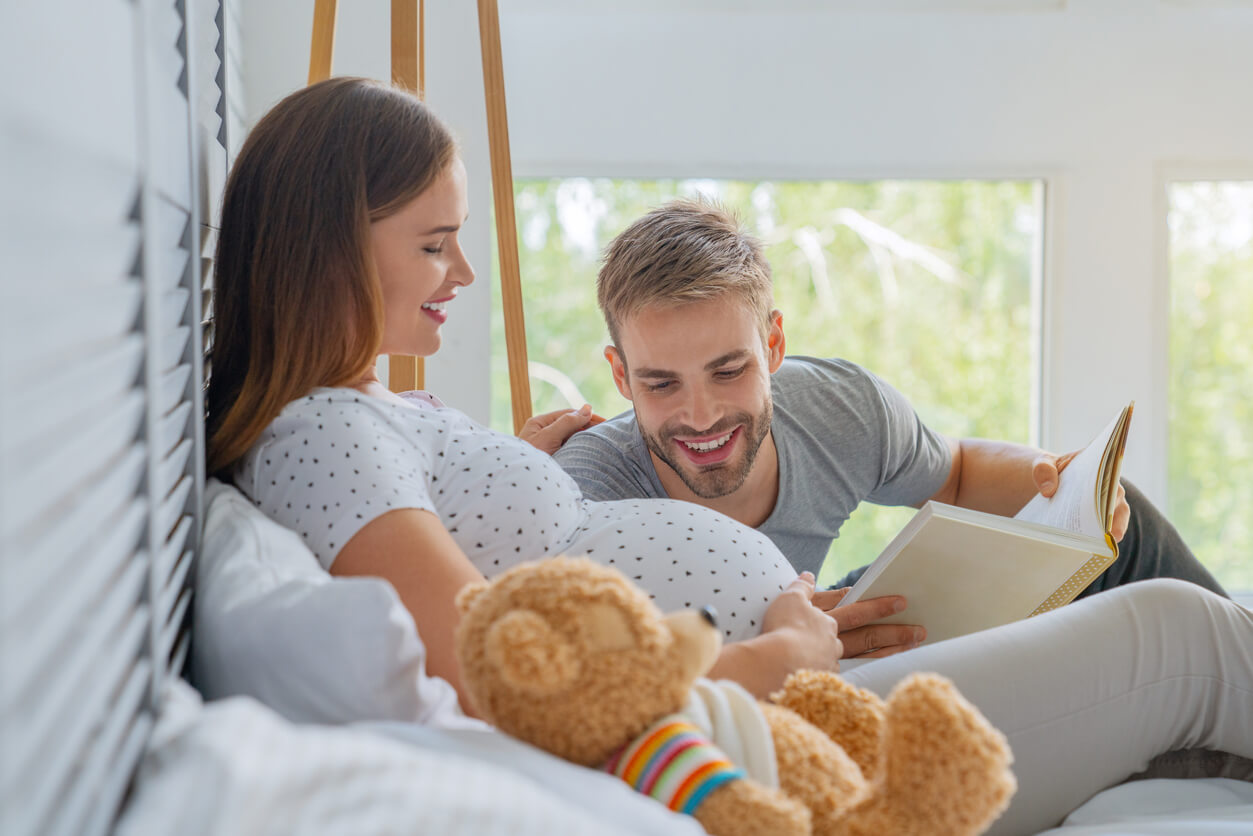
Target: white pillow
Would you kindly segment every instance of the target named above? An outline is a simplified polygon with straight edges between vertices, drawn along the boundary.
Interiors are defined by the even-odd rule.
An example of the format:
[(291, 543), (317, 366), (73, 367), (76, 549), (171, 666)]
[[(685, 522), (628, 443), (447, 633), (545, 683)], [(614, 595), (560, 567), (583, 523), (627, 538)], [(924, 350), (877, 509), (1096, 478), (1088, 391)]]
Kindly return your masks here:
[(197, 569), (191, 666), (192, 680), (208, 700), (235, 695), (253, 696), (292, 722), (342, 723), (369, 720), (395, 720), (450, 726), (478, 724), (459, 714), (455, 692), (447, 682), (424, 673), (425, 652), (411, 617), (388, 582), (375, 578), (331, 578), (295, 533), (270, 520), (234, 487), (210, 478), (206, 487), (206, 512), (202, 550)]

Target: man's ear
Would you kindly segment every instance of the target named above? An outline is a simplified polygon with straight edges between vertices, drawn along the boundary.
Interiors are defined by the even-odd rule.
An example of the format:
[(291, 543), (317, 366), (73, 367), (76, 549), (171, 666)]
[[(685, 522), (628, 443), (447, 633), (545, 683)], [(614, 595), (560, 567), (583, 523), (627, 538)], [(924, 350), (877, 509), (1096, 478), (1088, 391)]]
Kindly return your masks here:
[(632, 400), (631, 390), (627, 381), (627, 367), (618, 349), (613, 344), (605, 347), (603, 354), (610, 366), (615, 384), (621, 395), (628, 400)]
[(774, 309), (770, 315), (770, 323), (766, 341), (768, 353), (768, 361), (769, 371), (773, 373), (778, 370), (785, 356), (785, 336), (783, 328), (783, 319), (781, 311)]

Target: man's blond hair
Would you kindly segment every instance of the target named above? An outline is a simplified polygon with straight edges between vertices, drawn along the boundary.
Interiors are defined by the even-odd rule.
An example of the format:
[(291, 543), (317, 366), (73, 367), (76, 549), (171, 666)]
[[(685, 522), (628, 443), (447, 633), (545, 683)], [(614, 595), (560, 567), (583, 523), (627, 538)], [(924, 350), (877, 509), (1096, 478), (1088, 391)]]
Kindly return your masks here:
[(760, 241), (746, 231), (734, 215), (713, 201), (700, 198), (671, 201), (650, 211), (618, 235), (607, 247), (597, 281), (597, 298), (613, 342), (620, 350), (619, 329), (621, 324), (651, 305), (672, 306), (729, 296), (737, 297), (759, 318), (763, 336), (768, 332), (773, 302), (771, 272)]

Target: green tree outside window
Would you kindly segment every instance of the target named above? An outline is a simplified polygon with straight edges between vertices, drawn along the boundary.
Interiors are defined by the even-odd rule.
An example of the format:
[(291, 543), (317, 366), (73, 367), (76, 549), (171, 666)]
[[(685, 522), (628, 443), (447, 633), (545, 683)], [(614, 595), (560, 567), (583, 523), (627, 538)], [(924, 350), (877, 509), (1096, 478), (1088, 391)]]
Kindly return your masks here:
[[(783, 312), (790, 353), (843, 357), (868, 367), (903, 392), (930, 426), (949, 434), (1030, 442), (1039, 317), (1034, 302), (1043, 223), (1043, 185), (1037, 181), (916, 181), (818, 182), (559, 178), (517, 180), (515, 192), (534, 406), (537, 413), (587, 401), (607, 417), (630, 407), (616, 392), (601, 353), (608, 337), (595, 303), (595, 277), (601, 250), (617, 232), (655, 205), (678, 196), (709, 195), (735, 211), (764, 242), (775, 277), (776, 304)], [(843, 527), (819, 578), (823, 584), (872, 559), (914, 511), (863, 506)], [(505, 432), (511, 426), (500, 300), (496, 290), (493, 342), (492, 425)]]
[(1192, 182), (1174, 184), (1170, 190), (1169, 486), (1168, 515), (1202, 561), (1230, 591), (1253, 591), (1253, 399), (1249, 398), (1253, 383), (1253, 182)]

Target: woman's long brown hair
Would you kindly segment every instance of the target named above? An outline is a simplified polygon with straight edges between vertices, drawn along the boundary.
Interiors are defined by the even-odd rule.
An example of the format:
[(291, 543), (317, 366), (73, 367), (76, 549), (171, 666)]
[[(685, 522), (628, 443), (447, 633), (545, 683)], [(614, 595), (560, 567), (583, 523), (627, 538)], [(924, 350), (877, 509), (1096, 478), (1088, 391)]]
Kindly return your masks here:
[(288, 403), (321, 386), (341, 386), (359, 379), (374, 362), (381, 344), (383, 315), (380, 287), (369, 244), (370, 223), (394, 213), (428, 187), (447, 167), (457, 152), (448, 129), (415, 96), (363, 78), (332, 78), (291, 94), (259, 121), (241, 149), (225, 188), (216, 254), (207, 424), (208, 472), (229, 480), (232, 467)]

